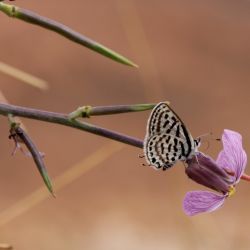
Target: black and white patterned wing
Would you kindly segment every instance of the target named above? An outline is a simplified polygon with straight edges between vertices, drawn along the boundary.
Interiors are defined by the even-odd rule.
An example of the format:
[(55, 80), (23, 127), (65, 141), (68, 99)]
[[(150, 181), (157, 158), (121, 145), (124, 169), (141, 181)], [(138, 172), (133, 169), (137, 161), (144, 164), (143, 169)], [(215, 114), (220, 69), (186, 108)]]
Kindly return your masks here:
[(147, 129), (147, 136), (149, 137), (153, 135), (158, 134), (165, 132), (169, 129), (171, 130), (171, 127), (173, 123), (171, 118), (173, 113), (172, 111), (166, 103), (162, 102), (158, 104), (157, 104), (152, 111), (148, 120)]
[(146, 158), (148, 163), (157, 169), (163, 168), (161, 169), (165, 170), (171, 167), (172, 166), (179, 160), (184, 161), (187, 159), (186, 154), (187, 148), (185, 145), (185, 141), (175, 137), (170, 134), (163, 133), (163, 134), (151, 136), (146, 142), (145, 147), (146, 148), (145, 153)]
[(162, 102), (155, 106), (155, 107), (152, 111), (148, 121), (147, 130), (146, 136), (144, 142), (144, 152), (148, 163), (158, 168), (167, 168), (172, 166), (176, 161), (181, 160), (186, 160), (190, 155), (194, 153), (195, 147), (195, 142), (191, 135), (180, 118), (178, 116), (166, 103)]
[(174, 137), (179, 138), (185, 142), (187, 148), (186, 149), (186, 155), (188, 156), (193, 148), (194, 146), (194, 140), (182, 121), (176, 113), (169, 107), (167, 103), (162, 102), (158, 104), (157, 104), (153, 110), (152, 111), (148, 121), (147, 127), (147, 131), (145, 140), (150, 137), (154, 135), (160, 135), (164, 133), (168, 135), (172, 135)]

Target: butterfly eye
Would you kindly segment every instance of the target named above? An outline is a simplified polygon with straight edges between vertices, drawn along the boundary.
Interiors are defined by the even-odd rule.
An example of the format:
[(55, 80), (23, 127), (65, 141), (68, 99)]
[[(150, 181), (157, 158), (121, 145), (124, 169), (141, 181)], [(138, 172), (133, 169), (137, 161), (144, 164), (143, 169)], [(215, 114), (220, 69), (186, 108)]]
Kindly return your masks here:
[(201, 143), (201, 138), (198, 138), (194, 140), (196, 148), (197, 147), (199, 147)]

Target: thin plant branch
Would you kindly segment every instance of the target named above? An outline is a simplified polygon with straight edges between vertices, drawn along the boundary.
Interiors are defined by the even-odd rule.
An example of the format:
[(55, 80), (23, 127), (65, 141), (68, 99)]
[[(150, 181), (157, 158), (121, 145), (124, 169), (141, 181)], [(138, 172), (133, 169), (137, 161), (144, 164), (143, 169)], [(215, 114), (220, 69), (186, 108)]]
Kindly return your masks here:
[(31, 154), (32, 157), (35, 163), (40, 174), (41, 175), (46, 186), (52, 195), (55, 197), (55, 195), (53, 191), (53, 189), (50, 178), (49, 177), (48, 172), (45, 166), (43, 159), (43, 157), (30, 137), (20, 126), (20, 124), (16, 123), (12, 115), (9, 115), (10, 126), (11, 126), (10, 130), (10, 134), (9, 138), (14, 140), (16, 147), (18, 147), (19, 143), (23, 143), (27, 148)]
[[(4, 103), (9, 104), (9, 102), (3, 92), (0, 90), (0, 103)], [(27, 132), (28, 131), (26, 126), (25, 126), (23, 122), (20, 118), (16, 117), (15, 120), (17, 123), (21, 124), (22, 128)]]
[(134, 67), (139, 67), (135, 63), (118, 53), (87, 37), (62, 24), (58, 22), (48, 18), (26, 9), (18, 7), (14, 5), (7, 4), (3, 2), (0, 2), (0, 10), (9, 16), (15, 18), (19, 19), (32, 24), (37, 25), (44, 28), (55, 32), (74, 42), (86, 47), (96, 52), (123, 64)]
[(71, 119), (75, 119), (81, 117), (87, 117), (105, 115), (109, 115), (125, 113), (141, 111), (144, 111), (152, 109), (155, 105), (154, 103), (151, 103), (147, 104), (142, 104), (126, 105), (106, 106), (99, 106), (95, 107), (89, 106), (84, 106), (80, 107), (76, 110), (69, 114), (69, 118)]
[[(28, 118), (38, 120), (62, 125), (78, 129), (114, 140), (133, 146), (140, 148), (143, 148), (143, 141), (139, 139), (120, 133), (88, 123), (74, 119), (67, 114), (61, 113), (52, 112), (13, 105), (9, 104), (0, 103), (0, 115), (6, 116), (10, 115)], [(131, 105), (131, 110), (133, 106), (137, 107), (132, 111), (136, 112), (140, 111), (149, 110), (155, 106), (152, 104), (141, 104), (141, 110), (140, 105), (136, 104), (137, 105)], [(118, 106), (113, 106), (114, 111), (118, 114), (118, 110), (123, 114), (124, 108), (128, 109), (128, 105), (122, 105)], [(97, 110), (100, 116), (102, 107), (93, 107), (93, 110)], [(112, 106), (109, 105), (109, 113), (112, 113)], [(108, 109), (104, 108), (105, 114), (107, 114), (107, 110)], [(96, 113), (93, 111), (92, 114), (93, 115)]]

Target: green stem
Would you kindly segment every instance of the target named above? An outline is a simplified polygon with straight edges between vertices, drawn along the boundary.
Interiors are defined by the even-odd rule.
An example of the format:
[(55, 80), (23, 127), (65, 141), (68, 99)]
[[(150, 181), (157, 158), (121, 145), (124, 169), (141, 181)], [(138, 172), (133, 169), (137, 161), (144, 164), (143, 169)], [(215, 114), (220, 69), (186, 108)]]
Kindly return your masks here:
[(155, 104), (151, 103), (147, 104), (140, 104), (126, 105), (106, 106), (99, 106), (95, 107), (89, 106), (84, 106), (80, 107), (71, 113), (69, 115), (69, 119), (75, 119), (81, 117), (87, 117), (105, 115), (121, 114), (122, 113), (136, 112), (150, 110), (154, 108)]
[[(17, 124), (16, 123), (15, 128), (12, 129), (11, 134), (17, 144), (19, 142), (16, 140), (20, 140), (24, 143), (31, 154), (32, 157), (43, 180), (46, 186), (52, 195), (55, 197), (51, 181), (44, 163), (43, 158), (34, 143), (25, 131)], [(18, 137), (18, 139), (16, 138), (14, 137)]]
[(70, 28), (58, 22), (48, 18), (42, 16), (34, 12), (12, 5), (0, 2), (0, 10), (6, 14), (11, 17), (17, 18), (26, 22), (36, 25), (40, 26), (47, 29), (55, 32), (65, 37), (74, 42), (84, 46), (115, 61), (119, 62), (126, 65), (134, 67), (139, 67), (135, 63), (125, 57), (95, 41), (91, 39), (86, 37)]

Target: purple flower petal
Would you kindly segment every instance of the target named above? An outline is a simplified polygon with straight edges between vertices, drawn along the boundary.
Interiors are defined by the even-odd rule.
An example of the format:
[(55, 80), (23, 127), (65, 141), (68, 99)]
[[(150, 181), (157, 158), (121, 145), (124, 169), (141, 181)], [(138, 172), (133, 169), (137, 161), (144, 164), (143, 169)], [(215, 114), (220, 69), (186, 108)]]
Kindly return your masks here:
[(234, 131), (228, 130), (225, 129), (223, 135), (222, 134), (223, 149), (219, 154), (217, 159), (216, 161), (219, 166), (232, 172), (235, 173), (234, 179), (235, 183), (237, 183), (244, 172), (247, 162), (247, 157), (246, 153), (243, 148), (242, 143), (242, 136), (238, 133)]
[(192, 191), (187, 193), (184, 199), (183, 203), (183, 207), (184, 211), (187, 215), (191, 216), (204, 212), (210, 212), (215, 210), (222, 206), (226, 197), (227, 196), (221, 195), (207, 191)]

